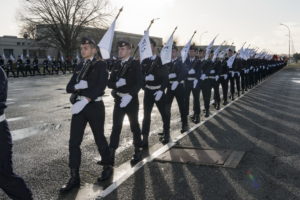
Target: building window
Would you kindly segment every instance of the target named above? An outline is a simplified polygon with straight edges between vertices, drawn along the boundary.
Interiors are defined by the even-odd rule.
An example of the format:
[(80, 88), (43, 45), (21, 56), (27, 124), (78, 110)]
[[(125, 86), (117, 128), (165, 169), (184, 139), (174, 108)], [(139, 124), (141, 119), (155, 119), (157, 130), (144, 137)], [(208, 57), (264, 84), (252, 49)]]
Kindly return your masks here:
[(17, 46), (20, 46), (20, 42), (17, 42)]

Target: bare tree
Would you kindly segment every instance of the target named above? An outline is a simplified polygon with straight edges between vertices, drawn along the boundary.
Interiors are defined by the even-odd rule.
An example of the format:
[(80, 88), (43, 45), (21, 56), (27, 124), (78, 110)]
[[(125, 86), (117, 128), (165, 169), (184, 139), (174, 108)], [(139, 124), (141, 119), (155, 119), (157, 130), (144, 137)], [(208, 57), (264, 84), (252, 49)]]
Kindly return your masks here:
[(66, 56), (72, 55), (78, 45), (78, 39), (83, 33), (86, 27), (95, 27), (99, 28), (104, 26), (108, 17), (110, 16), (107, 12), (108, 4), (108, 0), (24, 0), (24, 4), (20, 19), (23, 22), (22, 31), (26, 32), (31, 38), (39, 40), (47, 40), (52, 46), (56, 48)]

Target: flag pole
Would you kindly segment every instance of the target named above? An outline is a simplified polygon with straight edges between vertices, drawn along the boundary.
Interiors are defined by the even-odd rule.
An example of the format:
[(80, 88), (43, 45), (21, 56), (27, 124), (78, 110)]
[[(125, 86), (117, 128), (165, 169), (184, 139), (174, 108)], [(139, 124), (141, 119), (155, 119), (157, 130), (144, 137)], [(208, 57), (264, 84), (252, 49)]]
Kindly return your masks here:
[(115, 16), (115, 20), (117, 20), (120, 14), (123, 10), (123, 8), (122, 6), (119, 10), (119, 11), (116, 17)]
[[(149, 31), (152, 25), (156, 20), (161, 19), (159, 18), (155, 18), (151, 20), (149, 25), (146, 31)], [(136, 46), (133, 56), (134, 58), (136, 54), (138, 49), (138, 44), (137, 47)]]

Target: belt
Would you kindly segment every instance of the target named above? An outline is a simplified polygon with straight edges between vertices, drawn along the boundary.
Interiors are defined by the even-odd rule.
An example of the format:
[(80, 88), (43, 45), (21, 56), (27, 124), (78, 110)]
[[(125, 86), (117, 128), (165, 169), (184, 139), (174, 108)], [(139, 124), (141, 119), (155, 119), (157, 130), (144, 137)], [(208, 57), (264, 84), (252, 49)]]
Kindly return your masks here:
[(125, 93), (117, 92), (116, 94), (120, 97), (125, 97), (123, 96), (129, 95), (129, 93)]
[(215, 76), (207, 76), (207, 78), (214, 79), (215, 79)]
[(196, 80), (196, 78), (190, 78), (192, 77), (186, 79), (190, 81)]
[(223, 74), (219, 76), (224, 77), (227, 75), (228, 77), (228, 74)]
[[(176, 81), (170, 81), (170, 84), (174, 83)], [(178, 83), (182, 83), (183, 85), (184, 81), (183, 80)]]
[[(94, 100), (95, 102), (102, 101), (102, 96), (98, 97)], [(78, 100), (80, 101), (81, 100), (87, 97), (82, 96), (78, 96), (77, 99)]]
[(2, 121), (6, 120), (5, 114), (4, 114), (0, 116), (0, 122), (4, 122)]
[(148, 89), (153, 90), (157, 90), (161, 88), (161, 85), (155, 86), (146, 85), (145, 87)]

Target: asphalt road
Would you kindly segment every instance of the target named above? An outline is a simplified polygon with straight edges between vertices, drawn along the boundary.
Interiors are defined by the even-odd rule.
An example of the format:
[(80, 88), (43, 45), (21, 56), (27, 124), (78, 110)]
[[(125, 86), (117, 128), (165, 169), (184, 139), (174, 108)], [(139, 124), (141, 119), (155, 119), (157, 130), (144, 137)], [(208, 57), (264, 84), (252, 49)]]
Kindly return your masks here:
[[(191, 145), (200, 147), (233, 149), (247, 151), (245, 156), (237, 169), (230, 169), (166, 163), (152, 162), (146, 165), (122, 184), (119, 188), (106, 198), (111, 199), (281, 199), (286, 196), (290, 199), (300, 198), (299, 191), (299, 181), (293, 177), (298, 173), (299, 161), (297, 153), (299, 152), (299, 121), (300, 67), (290, 67), (276, 74), (257, 87), (180, 141), (181, 145)], [(71, 75), (61, 76), (31, 77), (9, 80), (8, 107), (6, 113), (14, 140), (14, 166), (15, 172), (24, 178), (33, 192), (35, 199), (58, 199), (58, 189), (65, 183), (69, 176), (68, 161), (68, 143), (71, 114), (70, 110), (69, 95), (65, 93), (65, 87)], [(82, 183), (94, 183), (101, 172), (101, 167), (95, 164), (99, 158), (91, 131), (87, 128), (82, 147), (83, 156), (81, 168), (81, 177)], [(130, 159), (132, 152), (132, 137), (127, 118), (122, 131), (120, 146), (116, 160), (117, 166)], [(106, 109), (105, 135), (109, 137), (112, 126), (112, 116), (113, 100), (108, 89), (104, 98)], [(157, 135), (162, 125), (157, 109), (155, 107), (152, 117), (152, 134), (150, 140), (151, 145), (158, 143)], [(172, 131), (178, 131), (180, 127), (178, 109), (174, 101), (172, 116)], [(142, 101), (140, 102), (140, 110), (139, 117), (141, 123), (143, 114)], [(7, 198), (0, 190), (0, 199)], [(144, 96), (141, 91), (140, 100)]]

